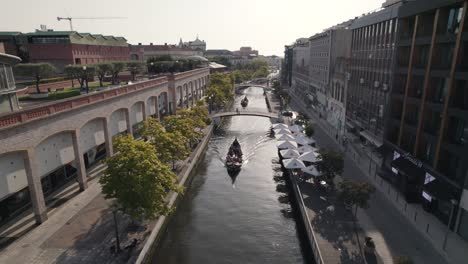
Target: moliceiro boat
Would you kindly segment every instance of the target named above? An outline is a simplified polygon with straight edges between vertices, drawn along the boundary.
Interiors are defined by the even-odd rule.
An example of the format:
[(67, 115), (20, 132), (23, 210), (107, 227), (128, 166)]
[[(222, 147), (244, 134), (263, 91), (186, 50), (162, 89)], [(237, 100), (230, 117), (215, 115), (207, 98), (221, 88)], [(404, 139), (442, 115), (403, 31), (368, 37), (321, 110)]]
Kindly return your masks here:
[(243, 155), (240, 144), (236, 138), (231, 145), (227, 154), (226, 159), (226, 166), (229, 172), (230, 171), (239, 171), (242, 165), (242, 155)]
[(246, 107), (247, 106), (249, 101), (248, 100), (246, 96), (242, 99), (241, 104), (242, 107)]

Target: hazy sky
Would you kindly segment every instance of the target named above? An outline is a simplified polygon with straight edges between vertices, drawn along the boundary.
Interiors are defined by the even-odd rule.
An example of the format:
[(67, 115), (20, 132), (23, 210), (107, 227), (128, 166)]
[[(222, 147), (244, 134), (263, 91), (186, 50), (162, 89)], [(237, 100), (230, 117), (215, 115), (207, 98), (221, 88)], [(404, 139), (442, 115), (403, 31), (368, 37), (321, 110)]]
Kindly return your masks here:
[(259, 50), (262, 55), (283, 55), (284, 45), (292, 43), (297, 38), (310, 36), (325, 28), (380, 7), (384, 0), (1, 0), (0, 31), (13, 31), (32, 32), (42, 24), (56, 30), (69, 30), (68, 21), (57, 22), (56, 16), (97, 17), (127, 17), (121, 20), (73, 20), (74, 31), (123, 36), (132, 44), (152, 42), (156, 44), (171, 43), (178, 43), (180, 36), (184, 41), (193, 40), (198, 33), (201, 39), (206, 41), (208, 49), (226, 49), (235, 50), (242, 46), (250, 46)]

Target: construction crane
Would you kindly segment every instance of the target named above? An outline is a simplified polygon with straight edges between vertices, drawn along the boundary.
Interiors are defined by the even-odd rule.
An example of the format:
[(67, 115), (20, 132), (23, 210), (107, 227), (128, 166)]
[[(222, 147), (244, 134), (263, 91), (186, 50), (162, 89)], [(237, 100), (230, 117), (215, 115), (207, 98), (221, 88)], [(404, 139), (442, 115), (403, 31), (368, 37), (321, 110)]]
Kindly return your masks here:
[(73, 31), (73, 27), (72, 20), (81, 19), (126, 19), (126, 17), (57, 17), (58, 22), (59, 21), (64, 20), (68, 20), (70, 25), (70, 30)]

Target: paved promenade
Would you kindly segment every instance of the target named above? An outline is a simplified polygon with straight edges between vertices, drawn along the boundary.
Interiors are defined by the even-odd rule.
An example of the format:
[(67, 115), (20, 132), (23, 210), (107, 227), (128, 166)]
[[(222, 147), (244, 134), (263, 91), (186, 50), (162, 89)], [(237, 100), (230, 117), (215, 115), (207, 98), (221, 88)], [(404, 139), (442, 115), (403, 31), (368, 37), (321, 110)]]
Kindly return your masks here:
[[(368, 236), (372, 237), (376, 245), (377, 259), (366, 258), (367, 263), (393, 263), (393, 258), (399, 256), (410, 256), (415, 263), (432, 263), (436, 264), (451, 263), (464, 263), (452, 260), (449, 262), (445, 256), (439, 253), (423, 234), (414, 228), (407, 218), (399, 212), (399, 211), (388, 198), (386, 192), (376, 184), (377, 189), (370, 202), (370, 208), (363, 210), (358, 210), (357, 218), (359, 226), (362, 230), (364, 236)], [(345, 166), (342, 178), (360, 181), (370, 181), (367, 168), (369, 163), (361, 164), (352, 158), (354, 156), (352, 152), (347, 152), (345, 156)], [(321, 148), (327, 148), (341, 151), (343, 147), (339, 146), (333, 137), (333, 134), (313, 115), (308, 116), (316, 124), (314, 137)], [(311, 113), (293, 96), (291, 106), (294, 110), (306, 113)], [(323, 230), (324, 234), (323, 237), (333, 244), (335, 240), (333, 236), (327, 237), (328, 232), (333, 233), (337, 232), (334, 224)], [(317, 214), (317, 208), (320, 201), (316, 199), (311, 199), (307, 206), (313, 211), (310, 215)], [(313, 192), (312, 187), (300, 186), (305, 194)], [(375, 172), (375, 167), (370, 170)]]

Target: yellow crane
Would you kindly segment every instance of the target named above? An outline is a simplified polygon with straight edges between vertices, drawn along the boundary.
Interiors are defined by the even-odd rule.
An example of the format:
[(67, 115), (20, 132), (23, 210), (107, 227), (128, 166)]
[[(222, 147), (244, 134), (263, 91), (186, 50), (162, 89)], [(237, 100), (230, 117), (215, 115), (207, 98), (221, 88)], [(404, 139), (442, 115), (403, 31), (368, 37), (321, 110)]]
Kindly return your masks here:
[(68, 20), (70, 25), (70, 30), (73, 31), (73, 27), (72, 20), (81, 19), (126, 19), (126, 17), (57, 17), (58, 22), (59, 21), (64, 20)]

